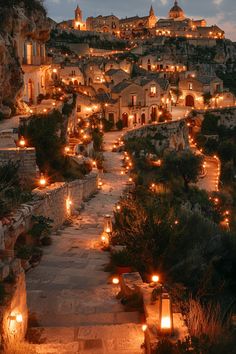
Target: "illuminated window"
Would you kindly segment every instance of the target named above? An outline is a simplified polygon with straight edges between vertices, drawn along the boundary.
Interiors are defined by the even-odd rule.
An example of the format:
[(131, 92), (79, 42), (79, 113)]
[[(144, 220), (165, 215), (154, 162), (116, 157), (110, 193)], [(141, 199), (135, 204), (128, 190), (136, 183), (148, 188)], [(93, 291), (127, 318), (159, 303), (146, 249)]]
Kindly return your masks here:
[(136, 106), (137, 102), (137, 96), (135, 95), (131, 95), (131, 104), (132, 106)]
[(150, 89), (150, 92), (152, 96), (156, 95), (157, 91), (157, 89), (155, 85), (152, 85)]
[(191, 81), (189, 84), (189, 90), (193, 90), (193, 83)]

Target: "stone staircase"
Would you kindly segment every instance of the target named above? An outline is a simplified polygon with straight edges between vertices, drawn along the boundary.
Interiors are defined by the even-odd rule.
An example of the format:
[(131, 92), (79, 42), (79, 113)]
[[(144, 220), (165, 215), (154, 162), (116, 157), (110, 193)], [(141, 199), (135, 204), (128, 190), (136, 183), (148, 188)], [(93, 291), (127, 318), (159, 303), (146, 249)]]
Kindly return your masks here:
[[(45, 249), (43, 259), (39, 266), (27, 273), (27, 288), (28, 306), (30, 313), (30, 322), (29, 339), (38, 354), (142, 354), (141, 346), (144, 340), (144, 335), (141, 328), (140, 312), (127, 312), (116, 296), (121, 287), (111, 284), (109, 273), (105, 273), (105, 267), (109, 262), (109, 253), (101, 251), (99, 243), (101, 233), (103, 229), (104, 214), (111, 214), (114, 206), (117, 202), (126, 185), (127, 176), (121, 177), (119, 172), (121, 164), (121, 156), (110, 152), (104, 152), (107, 172), (103, 177), (104, 184), (102, 190), (93, 198), (85, 203), (85, 207), (80, 216), (76, 218), (71, 226), (64, 228), (58, 233), (53, 235), (53, 244)], [(108, 145), (112, 148), (112, 143), (120, 133), (112, 133), (105, 136)]]
[(38, 344), (33, 344), (32, 346), (38, 354), (109, 354), (138, 354), (142, 353), (141, 346), (143, 342), (143, 334), (140, 325), (131, 324), (125, 323), (127, 324), (113, 325), (88, 326), (72, 327), (59, 327), (37, 328), (32, 328), (29, 333), (31, 338)]

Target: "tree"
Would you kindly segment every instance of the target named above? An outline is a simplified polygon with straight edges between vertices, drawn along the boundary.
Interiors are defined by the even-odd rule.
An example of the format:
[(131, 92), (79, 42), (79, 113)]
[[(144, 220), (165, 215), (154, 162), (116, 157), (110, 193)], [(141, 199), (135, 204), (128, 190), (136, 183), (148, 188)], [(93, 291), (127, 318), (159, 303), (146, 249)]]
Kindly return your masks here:
[(212, 98), (212, 95), (209, 93), (205, 93), (201, 96), (203, 96), (204, 103), (205, 105), (209, 105)]
[(194, 154), (188, 150), (178, 152), (169, 152), (165, 154), (163, 159), (162, 170), (163, 176), (169, 179), (176, 178), (180, 178), (183, 180), (185, 191), (188, 191), (190, 183), (196, 183), (200, 170), (202, 162), (202, 158)]

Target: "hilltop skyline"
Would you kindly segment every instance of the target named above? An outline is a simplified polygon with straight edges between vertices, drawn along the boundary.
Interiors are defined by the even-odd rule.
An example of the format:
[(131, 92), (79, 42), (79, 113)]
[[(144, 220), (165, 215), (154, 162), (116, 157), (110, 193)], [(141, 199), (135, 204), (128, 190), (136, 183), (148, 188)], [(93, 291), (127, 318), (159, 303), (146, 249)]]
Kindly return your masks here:
[[(84, 20), (89, 16), (108, 15), (112, 13), (119, 17), (138, 15), (142, 16), (147, 14), (151, 5), (153, 5), (156, 14), (158, 18), (165, 18), (167, 15), (170, 8), (173, 4), (174, 0), (151, 0), (147, 1), (137, 0), (121, 0), (118, 2), (114, 0), (45, 0), (45, 4), (48, 11), (48, 15), (55, 20), (59, 22), (73, 17), (75, 7), (79, 4), (83, 12)], [(200, 0), (196, 2), (192, 0), (180, 0), (179, 4), (185, 11), (187, 16), (191, 18), (205, 18), (210, 25), (216, 24), (223, 28), (226, 33), (226, 37), (236, 42), (236, 25), (235, 21), (236, 15), (236, 10), (234, 4), (234, 0), (210, 0), (207, 2)]]

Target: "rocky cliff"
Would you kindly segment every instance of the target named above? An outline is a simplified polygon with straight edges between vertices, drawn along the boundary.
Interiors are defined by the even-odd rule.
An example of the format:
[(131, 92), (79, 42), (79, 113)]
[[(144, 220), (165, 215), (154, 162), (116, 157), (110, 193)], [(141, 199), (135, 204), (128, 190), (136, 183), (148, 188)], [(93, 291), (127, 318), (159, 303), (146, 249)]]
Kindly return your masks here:
[(23, 91), (23, 73), (19, 57), (19, 47), (26, 38), (30, 38), (41, 41), (46, 41), (49, 36), (49, 23), (46, 16), (46, 12), (38, 0), (0, 0), (0, 12), (1, 16), (0, 29), (0, 113), (2, 112), (6, 118), (8, 117), (16, 112), (22, 112), (24, 106), (21, 99)]

